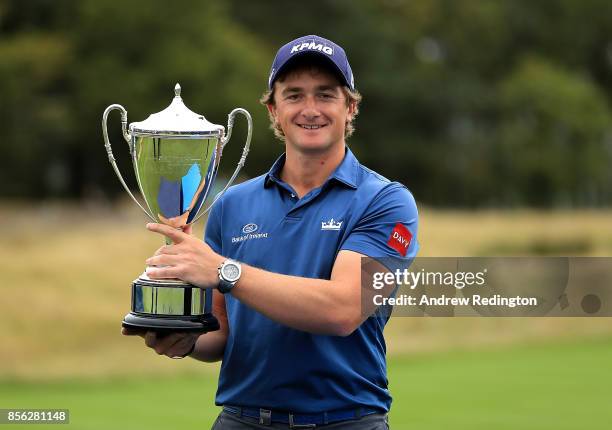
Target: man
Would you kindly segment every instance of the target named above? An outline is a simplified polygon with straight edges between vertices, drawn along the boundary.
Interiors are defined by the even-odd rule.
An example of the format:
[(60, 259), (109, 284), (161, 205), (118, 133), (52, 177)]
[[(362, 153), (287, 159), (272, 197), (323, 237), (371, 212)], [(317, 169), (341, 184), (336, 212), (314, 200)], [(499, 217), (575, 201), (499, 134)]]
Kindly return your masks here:
[(150, 278), (178, 278), (204, 288), (215, 288), (213, 309), (222, 329), (199, 336), (177, 333), (158, 339), (153, 332), (145, 335), (146, 344), (160, 354), (175, 357), (188, 355), (200, 361), (222, 361), (216, 403), (224, 407), (212, 429), (283, 428), (331, 427), (335, 429), (386, 429), (391, 398), (387, 386), (384, 338), (382, 332), (388, 317), (374, 313), (371, 307), (362, 308), (361, 267), (362, 257), (390, 257), (406, 264), (417, 254), (417, 213), (414, 200), (406, 188), (388, 180), (360, 165), (344, 141), (351, 132), (360, 99), (344, 49), (332, 42), (317, 36), (303, 36), (281, 47), (274, 60), (269, 79), (269, 90), (262, 99), (267, 107), (275, 134), (285, 142), (285, 152), (266, 174), (230, 188), (214, 205), (207, 224), (205, 242), (167, 226), (149, 223), (147, 229), (170, 237), (175, 244), (163, 247), (147, 261)]

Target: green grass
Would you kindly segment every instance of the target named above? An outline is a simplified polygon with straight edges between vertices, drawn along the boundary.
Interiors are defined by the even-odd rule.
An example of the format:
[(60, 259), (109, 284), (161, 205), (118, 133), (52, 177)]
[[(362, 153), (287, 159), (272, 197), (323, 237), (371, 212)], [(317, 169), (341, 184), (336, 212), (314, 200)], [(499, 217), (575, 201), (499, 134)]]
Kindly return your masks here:
[[(0, 408), (53, 408), (70, 410), (70, 424), (59, 428), (90, 429), (116, 429), (127, 428), (134, 430), (209, 428), (220, 409), (214, 405), (214, 397), (216, 389), (216, 378), (205, 373), (201, 375), (191, 374), (170, 377), (168, 376), (131, 379), (118, 379), (45, 383), (39, 384), (30, 382), (23, 384), (15, 382), (3, 383), (0, 392)], [(23, 428), (23, 425), (7, 426), (2, 425), (2, 429)], [(49, 425), (33, 425), (26, 428), (47, 427)]]
[(391, 423), (393, 428), (444, 429), (547, 429), (555, 430), (572, 429), (609, 429), (612, 421), (612, 338), (538, 346), (534, 345), (484, 352), (475, 351), (426, 356), (418, 358), (392, 361), (390, 367), (391, 390), (396, 400), (392, 408)]
[[(391, 427), (396, 430), (413, 428), (421, 430), (434, 429), (566, 429), (608, 429), (612, 419), (612, 337), (568, 342), (517, 346), (495, 350), (461, 351), (393, 357), (389, 362), (389, 378), (394, 401), (391, 416)], [(124, 428), (150, 430), (171, 428), (208, 429), (219, 411), (214, 402), (216, 377), (207, 372), (171, 376), (65, 382), (29, 383), (4, 381), (0, 386), (0, 408), (70, 408), (71, 424), (63, 428), (88, 429)], [(6, 425), (3, 429), (24, 427)]]

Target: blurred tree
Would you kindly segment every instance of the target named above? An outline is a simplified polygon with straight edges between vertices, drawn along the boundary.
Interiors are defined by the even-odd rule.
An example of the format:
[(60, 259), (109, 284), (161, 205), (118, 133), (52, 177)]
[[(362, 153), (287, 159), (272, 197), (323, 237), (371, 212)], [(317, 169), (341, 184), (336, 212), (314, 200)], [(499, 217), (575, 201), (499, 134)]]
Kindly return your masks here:
[[(129, 111), (129, 122), (141, 120), (167, 106), (172, 99), (174, 83), (181, 82), (185, 103), (195, 111), (202, 113), (212, 122), (226, 125), (229, 110), (242, 105), (252, 113), (256, 124), (253, 146), (259, 148), (251, 153), (248, 164), (268, 163), (274, 155), (264, 147), (273, 145), (266, 128), (267, 118), (264, 108), (256, 103), (267, 75), (268, 62), (260, 54), (257, 39), (232, 23), (221, 1), (183, 1), (180, 8), (166, 2), (136, 1), (125, 3), (84, 0), (67, 2), (32, 1), (23, 9), (20, 2), (4, 2), (2, 9), (0, 29), (4, 37), (0, 41), (0, 93), (3, 99), (0, 114), (8, 125), (0, 130), (0, 139), (7, 144), (9, 168), (3, 169), (1, 194), (16, 197), (70, 196), (87, 197), (100, 194), (104, 187), (114, 193), (121, 192), (102, 145), (100, 122), (102, 112), (110, 103), (122, 103)], [(119, 117), (110, 116), (109, 125), (117, 157), (126, 177), (132, 178), (129, 156), (119, 133)], [(224, 155), (222, 170), (229, 172), (237, 163), (246, 128), (239, 119), (234, 136)]]
[[(334, 40), (347, 49), (364, 101), (355, 136), (349, 142), (365, 164), (409, 186), (419, 202), (441, 206), (547, 206), (610, 205), (612, 197), (612, 117), (609, 106), (612, 95), (612, 2), (601, 0), (543, 0), (538, 2), (491, 0), (314, 0), (305, 4), (275, 0), (243, 1), (235, 0), (183, 1), (176, 5), (161, 1), (31, 0), (27, 2), (0, 0), (0, 141), (6, 153), (5, 166), (0, 172), (0, 195), (18, 197), (72, 196), (83, 197), (98, 193), (117, 194), (122, 192), (105, 158), (99, 124), (102, 111), (110, 103), (121, 103), (128, 109), (130, 123), (168, 106), (175, 81), (181, 83), (186, 104), (216, 123), (225, 123), (226, 114), (235, 106), (244, 106), (254, 115), (255, 135), (246, 170), (249, 175), (261, 174), (282, 149), (269, 130), (265, 109), (258, 104), (274, 53), (280, 45), (300, 35), (316, 33)], [(122, 170), (131, 177), (127, 151), (120, 138), (118, 117), (110, 117), (110, 129)], [(241, 122), (221, 166), (226, 172), (233, 168), (245, 130)]]
[[(498, 165), (498, 174), (504, 174), (504, 179), (514, 184), (510, 188), (523, 189), (523, 196), (530, 205), (578, 205), (603, 203), (603, 192), (609, 177), (610, 159), (605, 140), (610, 124), (610, 113), (605, 99), (588, 77), (569, 72), (558, 66), (537, 58), (526, 58), (500, 86), (500, 98), (504, 119), (499, 128), (499, 153), (505, 160)], [(500, 191), (509, 188), (500, 183)]]

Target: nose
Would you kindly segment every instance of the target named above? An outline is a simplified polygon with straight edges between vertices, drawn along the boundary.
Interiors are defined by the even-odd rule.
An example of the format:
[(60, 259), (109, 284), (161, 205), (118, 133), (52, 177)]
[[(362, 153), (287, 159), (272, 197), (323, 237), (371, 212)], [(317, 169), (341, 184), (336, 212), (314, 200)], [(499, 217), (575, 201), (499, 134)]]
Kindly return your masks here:
[(321, 115), (320, 114), (319, 110), (318, 110), (315, 98), (311, 96), (309, 96), (305, 98), (305, 104), (303, 109), (301, 113), (306, 119), (312, 119), (316, 118)]

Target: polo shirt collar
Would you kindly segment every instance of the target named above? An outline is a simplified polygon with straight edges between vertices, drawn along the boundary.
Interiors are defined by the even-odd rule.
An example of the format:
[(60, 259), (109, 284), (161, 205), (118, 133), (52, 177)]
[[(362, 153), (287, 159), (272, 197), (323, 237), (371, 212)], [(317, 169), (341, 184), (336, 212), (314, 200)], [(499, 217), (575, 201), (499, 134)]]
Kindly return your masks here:
[(280, 172), (285, 162), (286, 157), (286, 153), (283, 153), (273, 164), (268, 172), (265, 177), (264, 184), (265, 188), (266, 187), (270, 186), (272, 182), (282, 182), (280, 178)]
[[(357, 180), (359, 168), (359, 163), (358, 161), (350, 149), (346, 145), (345, 150), (345, 155), (341, 163), (326, 182), (328, 182), (333, 179), (351, 188), (357, 188)], [(265, 187), (270, 186), (272, 182), (281, 183), (280, 172), (285, 162), (286, 156), (284, 152), (274, 163), (268, 172), (265, 177), (264, 184)]]
[(357, 189), (357, 181), (360, 164), (350, 149), (346, 145), (345, 150), (345, 156), (343, 160), (331, 176), (330, 179), (334, 179), (352, 188)]

